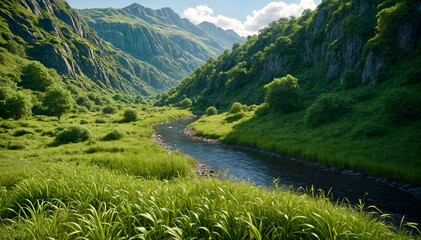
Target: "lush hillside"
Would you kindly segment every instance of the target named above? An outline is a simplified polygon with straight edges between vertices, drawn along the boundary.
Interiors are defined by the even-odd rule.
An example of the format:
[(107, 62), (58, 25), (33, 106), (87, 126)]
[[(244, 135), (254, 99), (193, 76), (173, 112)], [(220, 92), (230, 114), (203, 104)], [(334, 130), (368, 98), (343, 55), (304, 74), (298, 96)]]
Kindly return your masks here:
[(232, 31), (225, 31), (212, 24), (204, 29), (191, 23), (189, 20), (180, 18), (181, 17), (169, 8), (165, 8), (157, 10), (150, 9), (137, 4), (133, 4), (125, 8), (119, 9), (108, 8), (106, 9), (94, 9), (78, 10), (82, 17), (87, 23), (91, 27), (97, 32), (100, 37), (136, 58), (154, 65), (158, 69), (173, 78), (181, 80), (200, 66), (210, 57), (214, 57), (220, 54), (224, 49), (232, 47), (233, 43), (238, 42), (243, 42), (245, 40)]
[(324, 0), (314, 12), (306, 11), (301, 18), (282, 19), (261, 30), (259, 35), (250, 37), (245, 44), (234, 46), (231, 52), (226, 51), (216, 59), (209, 59), (205, 65), (198, 69), (178, 86), (159, 96), (158, 104), (175, 104), (188, 98), (197, 111), (202, 112), (211, 105), (223, 113), (236, 101), (250, 106), (235, 105), (232, 111), (216, 116), (205, 117), (192, 126), (201, 134), (212, 136), (228, 142), (254, 146), (322, 163), (344, 169), (352, 169), (417, 185), (421, 185), (421, 107), (421, 48), (420, 43), (421, 15), (421, 1), (360, 1)]
[(27, 0), (21, 1), (8, 0), (0, 2), (0, 47), (6, 48), (9, 52), (33, 60), (37, 60), (47, 67), (52, 68), (67, 79), (73, 79), (81, 85), (91, 82), (103, 89), (111, 89), (132, 94), (140, 94), (150, 96), (167, 89), (177, 83), (174, 79), (164, 74), (151, 65), (141, 61), (117, 49), (110, 44), (100, 39), (95, 32), (82, 21), (79, 16), (66, 2), (61, 0), (53, 1), (47, 0), (43, 1)]
[(230, 52), (226, 51), (216, 59), (210, 58), (206, 64), (197, 70), (169, 93), (169, 99), (162, 102), (176, 103), (185, 95), (195, 101), (195, 106), (204, 108), (210, 105), (227, 108), (234, 101), (250, 104), (261, 104), (264, 100), (264, 85), (276, 78), (291, 74), (298, 78), (300, 87), (306, 91), (305, 97), (311, 101), (320, 93), (334, 91), (342, 87), (350, 85), (354, 87), (365, 85), (379, 88), (391, 79), (402, 64), (414, 61), (408, 66), (413, 66), (396, 85), (414, 84), (419, 78), (419, 71), (420, 5), (419, 1), (358, 1), (324, 0), (314, 12), (306, 11), (301, 18), (282, 19), (261, 30), (258, 35), (250, 37), (244, 45), (235, 45)]

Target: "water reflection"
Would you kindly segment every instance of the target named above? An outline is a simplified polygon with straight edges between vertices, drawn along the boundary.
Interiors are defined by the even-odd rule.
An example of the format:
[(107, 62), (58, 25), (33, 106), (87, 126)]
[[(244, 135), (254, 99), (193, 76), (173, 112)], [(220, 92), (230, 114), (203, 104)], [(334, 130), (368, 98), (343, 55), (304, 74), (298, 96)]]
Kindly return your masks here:
[(254, 182), (258, 185), (269, 185), (273, 183), (274, 179), (278, 179), (279, 184), (288, 187), (292, 185), (295, 187), (301, 186), (305, 188), (313, 186), (317, 189), (321, 189), (326, 192), (330, 190), (335, 198), (341, 198), (346, 197), (351, 203), (356, 204), (358, 200), (364, 198), (365, 206), (375, 205), (385, 212), (391, 214), (394, 218), (399, 219), (404, 215), (406, 220), (421, 223), (421, 200), (416, 198), (412, 195), (391, 187), (380, 184), (372, 180), (346, 175), (341, 173), (328, 171), (284, 158), (275, 155), (240, 147), (221, 144), (212, 144), (196, 141), (180, 132), (193, 120), (176, 120), (156, 127), (157, 134), (161, 135), (165, 142), (181, 152), (191, 156), (203, 163), (211, 166), (223, 173), (228, 169), (228, 177), (240, 178)]

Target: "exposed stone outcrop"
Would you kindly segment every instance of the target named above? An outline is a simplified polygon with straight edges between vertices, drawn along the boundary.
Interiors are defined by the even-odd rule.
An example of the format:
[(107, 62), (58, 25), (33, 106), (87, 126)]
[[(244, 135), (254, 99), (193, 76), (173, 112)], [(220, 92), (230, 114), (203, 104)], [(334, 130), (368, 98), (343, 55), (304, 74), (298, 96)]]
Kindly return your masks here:
[[(100, 86), (104, 86), (129, 93), (150, 95), (167, 89), (176, 84), (176, 80), (162, 73), (152, 66), (134, 58), (116, 49), (111, 45), (100, 39), (93, 30), (88, 27), (79, 17), (78, 13), (74, 10), (63, 0), (20, 0), (18, 1), (0, 1), (0, 8), (6, 11), (0, 11), (0, 16), (8, 24), (11, 34), (5, 34), (7, 40), (16, 40), (23, 39), (27, 44), (27, 54), (31, 58), (39, 61), (48, 67), (56, 69), (59, 74), (63, 74), (73, 78), (88, 78), (97, 83), (101, 82)], [(14, 9), (27, 12), (20, 14), (8, 13), (6, 9)], [(126, 63), (127, 69), (121, 67), (121, 62)], [(21, 4), (20, 8), (15, 4)]]

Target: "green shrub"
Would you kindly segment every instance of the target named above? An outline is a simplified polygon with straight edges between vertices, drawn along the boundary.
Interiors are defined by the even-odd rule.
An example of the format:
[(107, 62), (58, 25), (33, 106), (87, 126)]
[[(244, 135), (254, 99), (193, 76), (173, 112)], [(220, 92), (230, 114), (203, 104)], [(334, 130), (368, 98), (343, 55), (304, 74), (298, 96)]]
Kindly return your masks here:
[(268, 103), (264, 103), (260, 105), (256, 108), (255, 113), (255, 115), (260, 117), (266, 115), (271, 111), (268, 110), (270, 110), (267, 104)]
[(17, 137), (29, 134), (33, 134), (35, 133), (29, 130), (21, 129), (20, 130), (16, 130), (13, 135), (13, 136)]
[(70, 143), (74, 143), (83, 142), (91, 138), (91, 132), (86, 128), (82, 126), (71, 126), (66, 128), (65, 128), (61, 131), (58, 134), (55, 139), (54, 143), (57, 145), (65, 144)]
[(350, 89), (354, 88), (360, 84), (361, 83), (361, 79), (360, 78), (356, 72), (350, 71), (349, 70), (344, 73), (343, 78), (342, 85), (344, 89)]
[(2, 128), (9, 129), (13, 129), (18, 127), (16, 124), (16, 123), (9, 121), (5, 121), (7, 122), (3, 122), (1, 125)]
[(119, 140), (125, 137), (125, 133), (117, 129), (113, 129), (113, 130), (106, 134), (102, 139), (104, 141), (108, 141)]
[(88, 121), (84, 119), (83, 118), (80, 122), (81, 125), (89, 123), (88, 122)]
[(370, 121), (364, 123), (358, 127), (356, 129), (353, 135), (354, 135), (355, 138), (359, 138), (366, 137), (370, 138), (375, 137), (380, 135), (382, 131), (382, 128), (376, 123)]
[(57, 87), (49, 87), (43, 100), (43, 106), (47, 108), (47, 109), (52, 115), (57, 116), (58, 120), (60, 120), (61, 116), (65, 113), (71, 110), (72, 106), (71, 102), (72, 102), (71, 96), (70, 92), (60, 87), (55, 86)]
[(76, 103), (80, 106), (85, 106), (88, 110), (92, 110), (93, 106), (93, 105), (92, 101), (89, 98), (82, 96), (80, 97), (76, 100)]
[(113, 106), (109, 105), (105, 106), (102, 110), (102, 112), (105, 114), (112, 114), (117, 112), (117, 108)]
[(138, 115), (136, 111), (132, 109), (129, 109), (125, 110), (125, 111), (123, 115), (123, 121), (126, 122), (130, 122), (137, 121), (138, 119)]
[(237, 121), (241, 119), (246, 116), (245, 112), (243, 111), (233, 114), (229, 115), (224, 119), (228, 122), (232, 122)]
[(400, 123), (406, 120), (413, 120), (421, 118), (421, 97), (412, 91), (406, 88), (396, 88), (385, 93), (381, 100), (384, 108), (384, 111), (388, 120), (394, 123)]
[(237, 102), (233, 103), (229, 111), (230, 114), (236, 114), (242, 112), (243, 112), (243, 105), (241, 103)]
[(96, 118), (95, 123), (100, 123), (100, 124), (108, 122), (104, 119), (97, 119)]
[(299, 90), (298, 79), (288, 74), (287, 76), (280, 78), (276, 78), (270, 83), (264, 86), (265, 90), (265, 101), (268, 105), (269, 108), (275, 111), (279, 111), (285, 113), (292, 112), (298, 110), (301, 105)]
[(46, 91), (48, 87), (52, 86), (60, 81), (60, 76), (56, 72), (56, 71), (52, 69), (48, 69), (43, 65), (39, 62), (32, 62), (25, 67), (22, 72), (23, 73), (21, 79), (20, 85), (27, 88), (38, 91)]
[(308, 126), (318, 126), (335, 120), (351, 109), (348, 103), (340, 97), (334, 94), (324, 94), (319, 97), (306, 111), (305, 118), (304, 116), (305, 121)]
[(211, 106), (207, 108), (206, 111), (206, 115), (210, 116), (212, 115), (216, 115), (217, 113), (217, 109), (215, 107)]
[(179, 107), (186, 108), (187, 108), (191, 106), (192, 104), (192, 100), (188, 99), (190, 98), (185, 98), (185, 99), (181, 101), (179, 105), (181, 106)]
[(8, 144), (7, 149), (12, 150), (21, 150), (26, 149), (26, 147), (23, 143), (19, 142), (12, 142)]
[(18, 119), (32, 115), (32, 109), (31, 111), (32, 105), (31, 98), (28, 96), (20, 92), (16, 92), (8, 99), (6, 101), (4, 108), (6, 111), (6, 116), (9, 116)]

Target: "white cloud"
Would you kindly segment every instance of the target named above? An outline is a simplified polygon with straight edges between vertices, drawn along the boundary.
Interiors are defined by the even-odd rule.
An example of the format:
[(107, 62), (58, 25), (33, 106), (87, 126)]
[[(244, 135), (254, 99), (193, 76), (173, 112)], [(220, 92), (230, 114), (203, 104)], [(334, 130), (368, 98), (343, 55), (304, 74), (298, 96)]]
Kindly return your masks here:
[(301, 0), (300, 4), (287, 4), (281, 1), (277, 2), (272, 2), (262, 9), (253, 11), (246, 19), (247, 20), (243, 22), (235, 18), (232, 18), (221, 15), (214, 15), (214, 11), (206, 5), (200, 5), (195, 8), (189, 8), (184, 11), (183, 16), (196, 24), (206, 21), (213, 23), (223, 29), (232, 29), (242, 36), (245, 36), (255, 34), (261, 29), (267, 26), (271, 22), (283, 17), (287, 18), (293, 16), (298, 17), (306, 9), (315, 9), (316, 5), (313, 0)]

